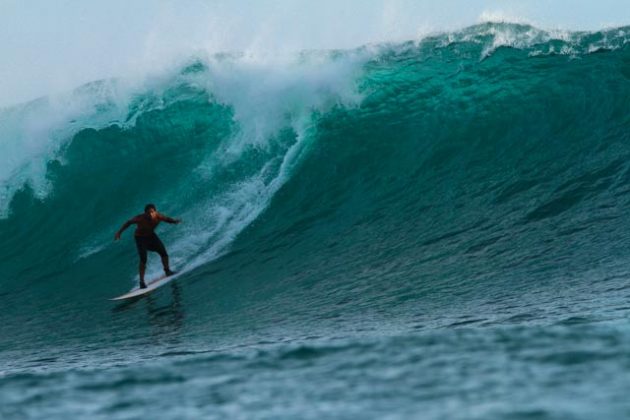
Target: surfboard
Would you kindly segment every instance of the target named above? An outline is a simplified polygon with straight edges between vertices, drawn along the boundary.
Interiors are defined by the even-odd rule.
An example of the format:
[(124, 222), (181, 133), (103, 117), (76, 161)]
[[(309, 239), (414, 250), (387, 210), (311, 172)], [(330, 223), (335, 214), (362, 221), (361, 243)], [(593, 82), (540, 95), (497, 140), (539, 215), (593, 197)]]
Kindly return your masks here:
[(175, 278), (177, 274), (169, 276), (163, 275), (157, 278), (146, 283), (147, 287), (143, 289), (136, 287), (127, 293), (117, 297), (109, 299), (113, 301), (122, 300), (138, 297), (149, 293), (166, 284)]

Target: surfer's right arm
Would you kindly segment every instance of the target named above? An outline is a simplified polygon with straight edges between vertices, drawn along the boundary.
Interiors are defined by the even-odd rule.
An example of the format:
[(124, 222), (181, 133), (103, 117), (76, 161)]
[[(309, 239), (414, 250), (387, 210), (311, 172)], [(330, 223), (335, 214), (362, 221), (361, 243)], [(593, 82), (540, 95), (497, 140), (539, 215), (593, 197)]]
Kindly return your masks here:
[(133, 218), (124, 223), (118, 231), (116, 232), (114, 240), (119, 240), (121, 235), (130, 225), (138, 223), (137, 222), (137, 216)]

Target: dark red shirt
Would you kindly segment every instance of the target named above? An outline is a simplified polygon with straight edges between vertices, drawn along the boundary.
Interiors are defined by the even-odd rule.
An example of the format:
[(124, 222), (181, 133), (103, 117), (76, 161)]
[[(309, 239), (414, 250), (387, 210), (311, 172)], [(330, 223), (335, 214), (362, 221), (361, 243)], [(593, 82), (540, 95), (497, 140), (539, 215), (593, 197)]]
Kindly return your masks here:
[(145, 213), (136, 216), (131, 219), (125, 223), (122, 230), (126, 229), (129, 225), (134, 224), (138, 225), (137, 226), (133, 236), (140, 237), (147, 237), (151, 236), (155, 234), (154, 230), (159, 224), (162, 221), (173, 224), (177, 223), (176, 220), (158, 213), (156, 218), (154, 219), (149, 215)]

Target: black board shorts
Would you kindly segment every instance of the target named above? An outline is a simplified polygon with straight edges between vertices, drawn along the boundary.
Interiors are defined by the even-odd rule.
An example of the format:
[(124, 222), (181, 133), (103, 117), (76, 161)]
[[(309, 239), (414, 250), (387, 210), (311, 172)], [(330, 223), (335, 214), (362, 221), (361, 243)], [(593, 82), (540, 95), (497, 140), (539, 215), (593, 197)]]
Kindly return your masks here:
[(147, 251), (151, 251), (156, 252), (161, 256), (167, 256), (166, 250), (163, 244), (157, 235), (153, 234), (155, 235), (149, 236), (135, 236), (136, 245), (141, 262), (146, 263), (147, 259)]

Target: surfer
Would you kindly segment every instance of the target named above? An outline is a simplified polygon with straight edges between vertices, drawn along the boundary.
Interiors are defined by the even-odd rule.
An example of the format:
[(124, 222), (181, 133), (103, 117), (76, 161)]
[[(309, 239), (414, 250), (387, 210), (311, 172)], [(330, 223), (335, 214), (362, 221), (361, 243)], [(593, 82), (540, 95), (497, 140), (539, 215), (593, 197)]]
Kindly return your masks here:
[(130, 225), (135, 224), (137, 225), (134, 235), (140, 260), (139, 266), (140, 288), (147, 288), (144, 279), (147, 257), (147, 251), (151, 251), (156, 252), (160, 255), (165, 275), (168, 276), (176, 274), (170, 270), (168, 254), (162, 242), (154, 231), (161, 221), (172, 224), (179, 224), (181, 220), (168, 217), (157, 212), (155, 204), (147, 204), (144, 209), (144, 213), (136, 216), (125, 222), (116, 234), (114, 240), (119, 240), (121, 235)]

